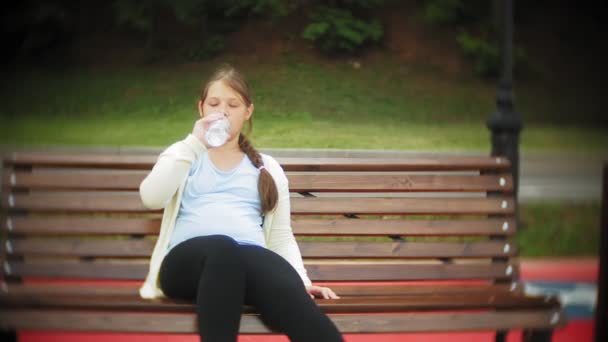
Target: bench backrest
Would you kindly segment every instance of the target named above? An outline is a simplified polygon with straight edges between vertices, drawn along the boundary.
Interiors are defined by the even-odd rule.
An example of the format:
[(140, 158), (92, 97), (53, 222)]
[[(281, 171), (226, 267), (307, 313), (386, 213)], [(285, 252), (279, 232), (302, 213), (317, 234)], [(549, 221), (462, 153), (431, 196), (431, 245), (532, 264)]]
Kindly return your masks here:
[[(287, 173), (291, 193), (292, 226), (297, 237), (310, 278), (314, 281), (439, 281), (470, 280), (508, 285), (518, 278), (517, 249), (511, 238), (517, 230), (515, 216), (516, 204), (509, 161), (503, 157), (434, 157), (397, 159), (297, 158), (277, 158)], [(158, 234), (162, 212), (148, 210), (142, 205), (138, 192), (139, 184), (155, 163), (157, 155), (41, 152), (6, 153), (3, 157), (2, 184), (2, 218), (0, 222), (0, 260), (2, 277), (9, 281), (16, 278), (63, 278), (141, 280), (146, 276), (148, 260)]]

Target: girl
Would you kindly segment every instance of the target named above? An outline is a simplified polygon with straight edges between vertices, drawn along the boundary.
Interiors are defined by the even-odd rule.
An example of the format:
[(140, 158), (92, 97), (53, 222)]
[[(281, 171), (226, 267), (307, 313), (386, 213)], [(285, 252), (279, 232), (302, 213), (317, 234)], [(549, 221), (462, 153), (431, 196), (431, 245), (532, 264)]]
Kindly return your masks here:
[[(199, 333), (203, 342), (236, 341), (243, 305), (252, 305), (270, 328), (286, 333), (292, 341), (343, 341), (332, 321), (319, 308), (313, 300), (314, 296), (329, 299), (338, 297), (330, 288), (313, 285), (307, 276), (297, 244), (290, 225), (290, 204), (288, 182), (284, 171), (275, 159), (268, 155), (257, 152), (248, 139), (241, 131), (246, 121), (251, 132), (254, 104), (244, 77), (232, 67), (227, 66), (217, 70), (204, 87), (198, 105), (200, 118), (186, 138), (171, 145), (161, 153), (151, 171), (142, 182), (139, 189), (143, 204), (150, 209), (164, 209), (160, 233), (151, 257), (149, 272), (140, 291), (141, 297), (149, 299), (166, 297), (195, 301)], [(204, 137), (211, 123), (225, 116), (230, 121), (229, 140), (219, 147), (212, 147)]]

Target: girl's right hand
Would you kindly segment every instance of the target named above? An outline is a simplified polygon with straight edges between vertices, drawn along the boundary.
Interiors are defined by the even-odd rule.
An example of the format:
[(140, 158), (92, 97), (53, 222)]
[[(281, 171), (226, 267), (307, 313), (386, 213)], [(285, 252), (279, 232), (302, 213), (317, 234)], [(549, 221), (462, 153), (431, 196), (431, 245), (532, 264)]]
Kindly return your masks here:
[(200, 140), (208, 149), (214, 147), (209, 145), (206, 140), (205, 134), (209, 127), (212, 122), (221, 119), (226, 115), (219, 113), (212, 113), (196, 121), (193, 128), (192, 134)]

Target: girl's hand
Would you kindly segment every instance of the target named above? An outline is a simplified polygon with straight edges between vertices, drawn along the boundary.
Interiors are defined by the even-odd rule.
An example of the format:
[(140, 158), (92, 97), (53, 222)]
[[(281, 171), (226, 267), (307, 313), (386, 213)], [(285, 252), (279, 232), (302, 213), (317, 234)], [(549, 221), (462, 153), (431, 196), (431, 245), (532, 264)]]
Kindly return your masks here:
[(205, 134), (209, 127), (212, 122), (224, 118), (225, 114), (218, 113), (214, 113), (206, 116), (196, 121), (193, 128), (192, 134), (200, 140), (208, 149), (213, 147), (208, 145), (207, 140), (206, 142)]
[(325, 299), (339, 299), (340, 297), (334, 293), (335, 292), (330, 289), (331, 288), (312, 285), (308, 286), (306, 286), (306, 290), (313, 300), (316, 296)]

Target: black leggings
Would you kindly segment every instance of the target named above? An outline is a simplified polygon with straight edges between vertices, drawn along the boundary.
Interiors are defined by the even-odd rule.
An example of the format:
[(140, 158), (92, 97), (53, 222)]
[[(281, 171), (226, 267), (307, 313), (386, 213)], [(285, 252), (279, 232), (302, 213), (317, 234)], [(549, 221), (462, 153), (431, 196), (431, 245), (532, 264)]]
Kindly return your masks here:
[(178, 299), (195, 300), (200, 338), (205, 342), (232, 341), (237, 340), (243, 304), (252, 305), (259, 313), (262, 319), (270, 328), (287, 334), (291, 341), (344, 341), (333, 323), (309, 296), (300, 277), (293, 267), (281, 256), (263, 247), (247, 245), (240, 245), (233, 239), (223, 234), (191, 238), (173, 247), (165, 257), (160, 268), (160, 286), (167, 297)]

